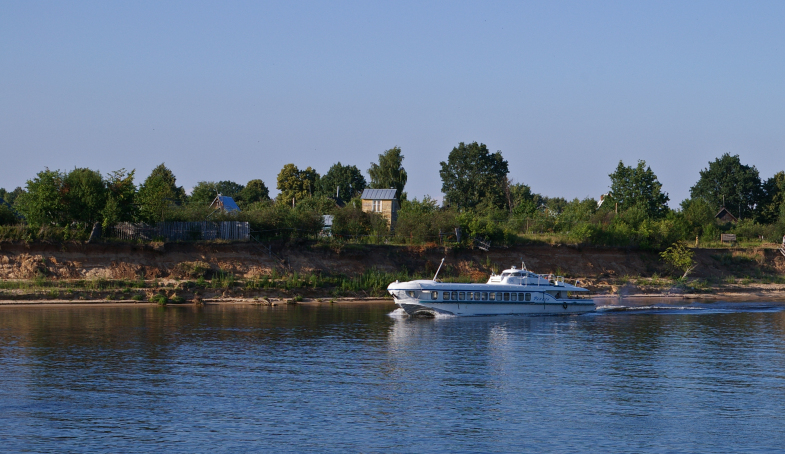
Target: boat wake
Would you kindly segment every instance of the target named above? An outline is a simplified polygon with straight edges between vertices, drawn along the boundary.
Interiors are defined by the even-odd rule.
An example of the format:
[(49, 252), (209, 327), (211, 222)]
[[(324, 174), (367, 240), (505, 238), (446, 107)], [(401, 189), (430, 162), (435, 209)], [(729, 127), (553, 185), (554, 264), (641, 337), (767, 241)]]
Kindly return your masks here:
[(752, 304), (748, 303), (736, 304), (721, 304), (676, 306), (674, 305), (647, 305), (637, 306), (611, 305), (597, 306), (595, 314), (628, 312), (635, 313), (687, 313), (714, 314), (748, 312), (777, 312), (785, 310), (784, 305), (772, 304)]
[(426, 315), (416, 316), (412, 316), (406, 313), (404, 309), (398, 308), (386, 315), (392, 318), (400, 319), (409, 318), (433, 318), (440, 319), (457, 317), (452, 314), (438, 313)]

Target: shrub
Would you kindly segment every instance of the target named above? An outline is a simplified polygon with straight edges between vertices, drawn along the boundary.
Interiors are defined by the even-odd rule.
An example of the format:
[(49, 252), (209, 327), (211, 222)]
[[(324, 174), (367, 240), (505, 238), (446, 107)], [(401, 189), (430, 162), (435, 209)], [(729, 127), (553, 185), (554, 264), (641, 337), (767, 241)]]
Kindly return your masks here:
[(686, 247), (681, 243), (674, 243), (674, 244), (661, 253), (660, 255), (667, 265), (674, 270), (684, 273), (680, 278), (685, 278), (695, 267), (694, 258), (694, 252)]

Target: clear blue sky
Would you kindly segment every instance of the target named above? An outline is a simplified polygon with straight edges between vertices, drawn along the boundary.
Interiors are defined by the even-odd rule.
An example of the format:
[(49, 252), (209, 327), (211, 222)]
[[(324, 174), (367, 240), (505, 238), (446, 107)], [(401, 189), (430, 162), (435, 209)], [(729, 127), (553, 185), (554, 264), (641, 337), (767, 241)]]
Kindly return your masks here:
[(440, 196), (439, 164), (459, 142), (481, 141), (508, 159), (512, 178), (547, 196), (596, 197), (608, 189), (610, 174), (620, 159), (631, 166), (643, 158), (652, 167), (677, 207), (708, 162), (726, 152), (737, 154), (766, 178), (785, 167), (785, 2), (660, 1), (412, 2), (159, 2), (57, 2), (4, 0), (0, 10), (0, 187), (18, 187), (45, 167), (64, 170), (84, 166), (106, 172), (120, 168), (135, 169), (140, 183), (158, 163), (166, 162), (186, 189), (203, 180), (264, 180), (274, 193), (276, 173), (288, 162), (324, 173), (334, 163), (355, 164), (364, 172), (382, 151), (397, 145), (404, 151), (409, 196)]

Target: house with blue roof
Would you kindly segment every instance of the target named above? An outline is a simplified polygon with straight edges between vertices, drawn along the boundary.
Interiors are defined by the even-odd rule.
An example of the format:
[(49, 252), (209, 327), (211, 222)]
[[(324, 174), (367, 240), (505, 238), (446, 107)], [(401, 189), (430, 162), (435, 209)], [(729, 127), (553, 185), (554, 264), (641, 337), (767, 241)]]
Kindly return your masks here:
[(219, 193), (209, 207), (216, 210), (220, 210), (226, 213), (239, 213), (241, 210), (232, 197), (220, 195)]

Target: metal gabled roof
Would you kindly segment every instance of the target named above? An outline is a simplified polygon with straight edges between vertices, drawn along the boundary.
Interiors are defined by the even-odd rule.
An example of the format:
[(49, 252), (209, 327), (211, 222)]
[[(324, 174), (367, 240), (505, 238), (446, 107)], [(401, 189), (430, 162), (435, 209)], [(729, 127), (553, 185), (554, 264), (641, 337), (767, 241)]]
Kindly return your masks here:
[(239, 207), (233, 199), (233, 198), (228, 196), (218, 195), (211, 205), (211, 207), (216, 205), (216, 204), (226, 212), (241, 211)]
[(363, 199), (388, 200), (396, 199), (396, 189), (365, 189), (360, 197)]

